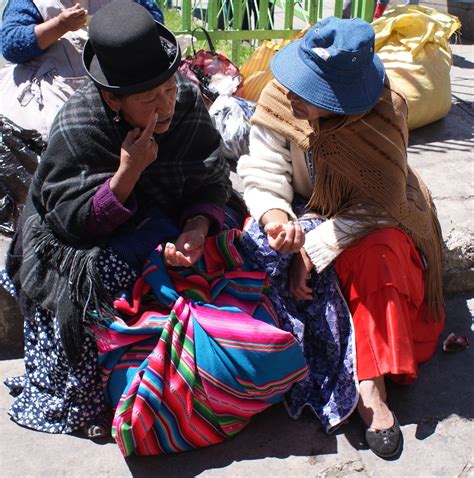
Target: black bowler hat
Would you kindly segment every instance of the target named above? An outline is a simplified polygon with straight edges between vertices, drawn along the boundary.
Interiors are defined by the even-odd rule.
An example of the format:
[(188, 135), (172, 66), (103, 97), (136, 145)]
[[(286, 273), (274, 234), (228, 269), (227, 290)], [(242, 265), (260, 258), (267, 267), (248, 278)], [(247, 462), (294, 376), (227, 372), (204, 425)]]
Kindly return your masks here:
[(83, 58), (84, 66), (92, 80), (100, 87), (109, 91), (121, 94), (130, 94), (146, 91), (165, 82), (176, 72), (181, 60), (181, 52), (176, 38), (172, 32), (154, 20), (150, 13), (144, 7), (130, 0), (116, 0), (104, 6), (92, 17), (89, 27), (89, 39), (84, 47)]

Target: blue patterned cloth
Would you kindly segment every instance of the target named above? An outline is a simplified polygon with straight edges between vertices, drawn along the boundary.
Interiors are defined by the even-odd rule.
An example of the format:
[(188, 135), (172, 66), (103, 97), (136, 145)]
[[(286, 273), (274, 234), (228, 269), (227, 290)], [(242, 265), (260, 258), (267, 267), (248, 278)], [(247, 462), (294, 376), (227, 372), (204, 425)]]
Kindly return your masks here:
[[(318, 417), (327, 432), (331, 432), (351, 414), (357, 405), (358, 397), (355, 358), (354, 332), (350, 313), (339, 288), (336, 272), (332, 266), (319, 274), (313, 272), (309, 284), (313, 291), (313, 301), (295, 300), (289, 291), (288, 281), (292, 254), (281, 255), (269, 247), (266, 235), (256, 221), (252, 219), (246, 225), (243, 236), (243, 248), (247, 259), (255, 270), (265, 270), (268, 275), (271, 285), (269, 297), (273, 304), (285, 330), (291, 331), (303, 349), (309, 370), (308, 378), (294, 386), (286, 397), (287, 411), (292, 418), (297, 419), (305, 406), (310, 407)], [(320, 219), (303, 216), (300, 221), (305, 234), (321, 223)], [(294, 204), (295, 211), (301, 209), (302, 204)]]
[[(69, 365), (60, 339), (59, 324), (53, 315), (37, 305), (31, 315), (24, 317), (24, 349), (25, 375), (6, 379), (5, 384), (15, 399), (8, 412), (11, 418), (20, 425), (37, 430), (50, 433), (69, 433), (79, 430), (92, 422), (106, 407), (97, 365), (97, 349), (94, 337), (85, 335), (80, 360), (75, 366)], [(133, 284), (137, 276), (127, 264), (119, 259), (110, 249), (105, 249), (99, 260), (99, 267), (104, 284), (111, 292), (127, 288)], [(5, 271), (0, 270), (0, 287), (4, 287), (12, 296), (16, 296), (15, 288)]]

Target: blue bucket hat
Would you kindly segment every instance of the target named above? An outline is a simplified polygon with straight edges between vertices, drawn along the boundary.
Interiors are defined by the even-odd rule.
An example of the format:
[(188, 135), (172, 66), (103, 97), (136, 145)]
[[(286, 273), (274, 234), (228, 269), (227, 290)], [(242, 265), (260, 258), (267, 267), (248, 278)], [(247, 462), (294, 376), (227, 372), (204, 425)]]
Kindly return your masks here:
[(302, 38), (289, 44), (274, 56), (271, 63), (271, 70), (277, 81), (296, 95), (319, 108), (339, 114), (352, 115), (368, 111), (378, 100), (384, 85), (385, 71), (381, 60), (374, 52), (375, 31), (370, 24), (360, 19), (340, 19), (336, 17), (327, 17), (309, 29)]

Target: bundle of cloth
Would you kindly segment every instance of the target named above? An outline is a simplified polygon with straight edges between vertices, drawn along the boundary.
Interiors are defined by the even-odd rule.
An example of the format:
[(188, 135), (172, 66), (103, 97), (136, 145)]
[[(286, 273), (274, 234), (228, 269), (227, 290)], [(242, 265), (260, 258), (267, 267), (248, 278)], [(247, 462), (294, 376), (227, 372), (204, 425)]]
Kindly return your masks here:
[(123, 293), (114, 302), (117, 315), (95, 331), (100, 358), (102, 380), (105, 394), (114, 411), (112, 434), (124, 455), (152, 455), (189, 450), (219, 443), (243, 429), (254, 415), (280, 401), (292, 385), (306, 378), (307, 368), (301, 348), (290, 332), (282, 330), (267, 295), (268, 285), (265, 272), (252, 271), (239, 251), (241, 233), (234, 229), (206, 239), (203, 257), (193, 268), (167, 268), (163, 261), (161, 246), (153, 251), (145, 265), (143, 274), (136, 282), (130, 297)]

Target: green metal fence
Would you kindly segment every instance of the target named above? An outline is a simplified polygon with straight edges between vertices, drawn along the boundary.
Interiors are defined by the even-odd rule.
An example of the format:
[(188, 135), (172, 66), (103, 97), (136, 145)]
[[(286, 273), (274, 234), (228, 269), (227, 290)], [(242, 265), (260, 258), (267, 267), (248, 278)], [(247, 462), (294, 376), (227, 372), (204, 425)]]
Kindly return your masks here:
[[(181, 10), (182, 20), (181, 30), (174, 32), (178, 34), (192, 33), (196, 18), (200, 19), (213, 40), (225, 40), (232, 41), (232, 60), (239, 62), (241, 41), (256, 41), (268, 39), (286, 39), (294, 37), (305, 25), (319, 21), (323, 16), (323, 0), (175, 0)], [(371, 23), (374, 7), (374, 0), (352, 0), (352, 16), (359, 17)], [(334, 4), (334, 10), (329, 13), (342, 17), (343, 0), (331, 0), (331, 5)], [(200, 40), (204, 39), (204, 34), (197, 30), (194, 35)]]

